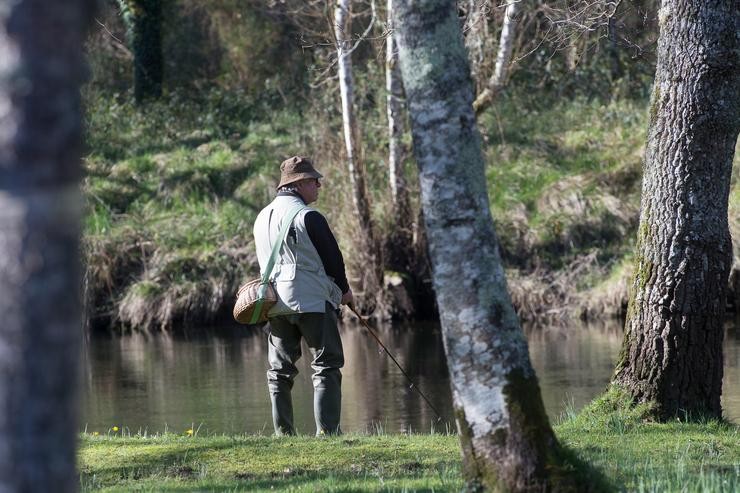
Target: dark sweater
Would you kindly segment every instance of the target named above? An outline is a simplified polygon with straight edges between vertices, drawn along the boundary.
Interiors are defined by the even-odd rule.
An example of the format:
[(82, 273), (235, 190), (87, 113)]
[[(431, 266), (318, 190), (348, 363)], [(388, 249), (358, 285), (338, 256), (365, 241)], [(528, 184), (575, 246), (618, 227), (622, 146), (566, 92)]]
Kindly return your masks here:
[[(346, 275), (343, 257), (336, 240), (326, 220), (323, 215), (316, 211), (309, 211), (305, 216), (304, 221), (307, 232), (321, 259), (326, 274), (331, 277), (341, 290), (343, 294), (350, 290)], [(303, 200), (300, 194), (289, 192), (279, 192), (278, 196), (288, 195), (297, 197)], [(296, 235), (293, 225), (287, 234), (296, 240)]]

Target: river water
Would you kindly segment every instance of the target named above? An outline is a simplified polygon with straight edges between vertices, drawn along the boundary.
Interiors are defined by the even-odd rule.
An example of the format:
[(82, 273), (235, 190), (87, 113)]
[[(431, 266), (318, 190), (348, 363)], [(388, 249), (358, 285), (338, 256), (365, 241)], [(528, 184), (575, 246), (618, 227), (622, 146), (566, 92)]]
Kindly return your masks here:
[[(92, 333), (86, 340), (84, 349), (83, 394), (81, 429), (105, 434), (115, 426), (127, 433), (183, 432), (191, 427), (201, 433), (272, 433), (269, 399), (266, 386), (266, 337), (262, 332), (236, 327), (193, 331), (183, 334), (130, 334), (118, 336)], [(379, 350), (376, 342), (359, 326), (346, 324), (341, 328), (346, 362), (343, 372), (342, 427), (344, 431), (407, 431), (454, 430), (449, 383), (439, 327), (434, 324), (399, 325), (376, 330), (403, 367), (443, 416), (440, 422), (389, 358)], [(568, 410), (577, 410), (603, 391), (609, 380), (623, 338), (619, 322), (595, 325), (576, 324), (562, 327), (525, 327), (532, 361), (538, 376), (546, 411), (555, 422)], [(725, 337), (725, 370), (722, 402), (725, 416), (740, 424), (740, 325), (728, 321)], [(310, 358), (306, 347), (298, 364), (299, 372), (293, 391), (296, 427), (300, 433), (314, 433)]]

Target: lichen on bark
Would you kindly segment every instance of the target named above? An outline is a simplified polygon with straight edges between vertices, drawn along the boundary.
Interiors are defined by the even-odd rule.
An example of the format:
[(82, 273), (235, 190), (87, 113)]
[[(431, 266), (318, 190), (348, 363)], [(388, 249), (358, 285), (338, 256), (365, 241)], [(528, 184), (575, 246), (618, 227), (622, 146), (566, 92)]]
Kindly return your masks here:
[(485, 184), (484, 162), (472, 106), (472, 85), (454, 3), (442, 0), (395, 1), (394, 22), (397, 28), (400, 62), (408, 100), (415, 154), (420, 173), (420, 187), (433, 271), (433, 282), (438, 302), (458, 427), (463, 451), (463, 469), (471, 488), (479, 486), (491, 491), (527, 491), (536, 488), (558, 489), (567, 482), (552, 474), (563, 465), (558, 446), (544, 410), (523, 334), (509, 297)]

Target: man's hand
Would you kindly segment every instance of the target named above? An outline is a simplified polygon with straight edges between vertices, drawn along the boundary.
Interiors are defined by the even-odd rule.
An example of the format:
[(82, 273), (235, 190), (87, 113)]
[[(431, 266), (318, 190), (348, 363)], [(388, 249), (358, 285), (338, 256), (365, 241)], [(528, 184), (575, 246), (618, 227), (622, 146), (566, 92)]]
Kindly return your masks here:
[(353, 294), (351, 288), (349, 290), (342, 295), (341, 302), (342, 305), (348, 305), (353, 303), (354, 299)]

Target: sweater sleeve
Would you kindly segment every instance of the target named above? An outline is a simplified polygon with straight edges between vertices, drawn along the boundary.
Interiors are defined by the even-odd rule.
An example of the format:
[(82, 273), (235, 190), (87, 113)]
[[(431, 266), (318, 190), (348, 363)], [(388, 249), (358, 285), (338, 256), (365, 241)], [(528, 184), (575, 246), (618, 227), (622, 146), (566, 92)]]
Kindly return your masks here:
[(309, 211), (305, 216), (304, 221), (306, 228), (308, 234), (321, 259), (326, 273), (330, 276), (341, 290), (343, 294), (349, 290), (349, 286), (346, 275), (343, 257), (336, 240), (326, 220), (323, 215), (316, 211)]

